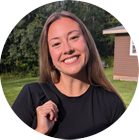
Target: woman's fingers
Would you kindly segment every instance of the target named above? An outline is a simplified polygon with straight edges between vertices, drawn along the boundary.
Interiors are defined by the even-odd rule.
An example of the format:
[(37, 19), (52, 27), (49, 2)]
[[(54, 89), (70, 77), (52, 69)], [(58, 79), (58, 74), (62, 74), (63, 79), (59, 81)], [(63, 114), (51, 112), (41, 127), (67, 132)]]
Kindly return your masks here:
[(46, 102), (43, 106), (42, 104), (43, 107), (49, 107), (47, 106), (54, 108), (58, 113), (58, 110), (57, 105), (50, 100), (51, 101)]
[(51, 110), (48, 117), (49, 117), (49, 119), (54, 121), (54, 120), (56, 117), (56, 113), (52, 110)]
[(38, 107), (37, 110), (38, 114), (40, 114), (40, 115), (48, 117), (48, 119), (56, 121), (56, 120), (58, 117), (58, 109), (56, 105), (57, 104), (55, 104), (51, 101), (46, 102), (44, 105)]
[(58, 109), (56, 104), (51, 101), (49, 101), (47, 102), (41, 106), (37, 107), (36, 112), (37, 110), (37, 126), (36, 131), (40, 132), (44, 134), (48, 133), (52, 129), (54, 125), (54, 121), (57, 121), (58, 113)]
[(56, 104), (51, 101), (46, 102), (42, 107), (42, 110), (46, 111), (46, 113), (50, 114), (46, 117), (49, 117), (50, 120), (53, 120), (55, 117), (57, 120), (58, 116), (58, 109)]

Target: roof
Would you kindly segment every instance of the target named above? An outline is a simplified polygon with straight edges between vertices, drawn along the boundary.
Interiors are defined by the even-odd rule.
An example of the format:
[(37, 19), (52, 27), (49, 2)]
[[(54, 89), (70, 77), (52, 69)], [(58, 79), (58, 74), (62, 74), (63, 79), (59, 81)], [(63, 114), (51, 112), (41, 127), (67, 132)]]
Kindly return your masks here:
[(127, 33), (127, 30), (123, 27), (125, 26), (119, 26), (117, 27), (112, 28), (104, 30), (103, 29), (103, 34), (112, 34), (123, 33)]

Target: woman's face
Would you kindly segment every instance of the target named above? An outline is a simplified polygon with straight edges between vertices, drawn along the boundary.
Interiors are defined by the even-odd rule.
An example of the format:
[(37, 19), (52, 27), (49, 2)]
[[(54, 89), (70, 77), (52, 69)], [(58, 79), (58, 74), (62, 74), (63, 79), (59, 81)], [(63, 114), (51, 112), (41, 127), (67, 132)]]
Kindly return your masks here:
[(80, 28), (78, 23), (70, 18), (62, 17), (51, 24), (48, 31), (48, 42), (50, 55), (52, 59), (53, 65), (59, 70), (61, 74), (71, 75), (75, 75), (79, 73), (84, 71), (89, 58), (89, 52), (88, 47), (83, 34)]

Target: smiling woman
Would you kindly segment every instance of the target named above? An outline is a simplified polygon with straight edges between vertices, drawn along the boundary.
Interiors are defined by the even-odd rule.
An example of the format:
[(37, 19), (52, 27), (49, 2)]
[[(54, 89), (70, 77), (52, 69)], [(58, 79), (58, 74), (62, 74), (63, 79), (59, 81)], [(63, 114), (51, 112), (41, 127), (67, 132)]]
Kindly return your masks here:
[[(68, 75), (70, 76), (74, 75), (74, 77), (79, 78), (81, 75), (86, 74), (86, 68), (85, 68), (89, 58), (89, 52), (85, 39), (81, 30), (78, 23), (73, 20), (69, 18), (67, 18), (63, 17), (51, 24), (50, 28), (49, 26), (48, 34), (49, 50), (53, 65), (60, 71), (60, 82), (67, 78), (64, 77)], [(84, 75), (84, 77), (87, 77), (87, 75)]]
[(106, 77), (103, 70), (98, 52), (95, 45), (94, 41), (90, 33), (80, 19), (70, 12), (63, 11), (59, 13), (53, 13), (47, 20), (42, 31), (40, 39), (40, 77), (39, 82), (45, 83), (53, 90), (59, 101), (58, 105), (51, 101), (48, 101), (37, 83), (34, 83), (26, 85), (24, 87), (17, 98), (12, 107), (14, 111), (26, 124), (34, 129), (39, 132), (53, 137), (60, 138), (70, 139), (81, 138), (93, 135), (107, 128), (111, 125), (117, 120), (118, 120), (125, 110), (125, 106), (121, 98), (115, 89)]

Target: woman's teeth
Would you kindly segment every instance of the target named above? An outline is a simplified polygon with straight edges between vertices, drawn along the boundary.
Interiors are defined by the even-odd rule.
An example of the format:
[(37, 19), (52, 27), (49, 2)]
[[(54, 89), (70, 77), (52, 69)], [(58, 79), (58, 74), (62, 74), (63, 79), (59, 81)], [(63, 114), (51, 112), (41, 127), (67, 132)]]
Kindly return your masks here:
[(78, 59), (78, 57), (74, 57), (70, 59), (67, 59), (63, 62), (67, 63), (70, 63)]

